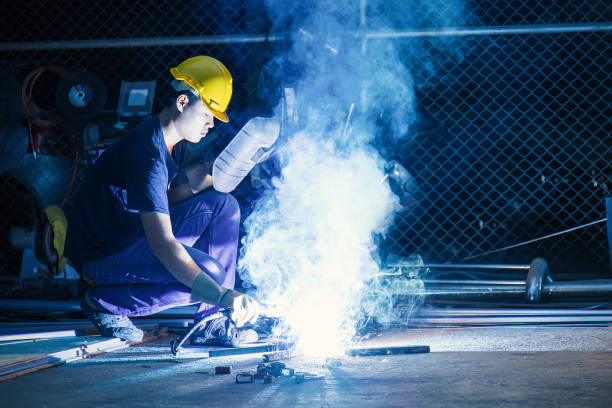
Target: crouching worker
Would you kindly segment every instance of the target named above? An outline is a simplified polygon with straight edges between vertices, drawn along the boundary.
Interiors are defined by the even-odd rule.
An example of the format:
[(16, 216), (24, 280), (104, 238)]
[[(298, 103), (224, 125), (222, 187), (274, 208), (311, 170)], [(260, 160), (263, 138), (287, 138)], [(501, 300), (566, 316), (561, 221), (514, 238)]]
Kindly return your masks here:
[(240, 209), (233, 196), (215, 191), (212, 187), (211, 164), (205, 163), (186, 169), (182, 167), (185, 143), (198, 143), (214, 125), (214, 118), (227, 122), (226, 110), (232, 94), (232, 79), (226, 67), (218, 60), (205, 56), (195, 56), (171, 69), (176, 98), (162, 112), (145, 120), (131, 131), (125, 134), (103, 153), (88, 172), (73, 200), (68, 215), (68, 227), (65, 254), (90, 286), (81, 301), (81, 309), (103, 336), (140, 342), (144, 333), (134, 325), (128, 317), (150, 315), (171, 307), (198, 303), (197, 319), (224, 309), (228, 311), (231, 318), (224, 317), (213, 320), (191, 337), (192, 344), (234, 346), (258, 340), (255, 330), (239, 328), (248, 322), (254, 322), (258, 314), (258, 305), (251, 297), (234, 290)]

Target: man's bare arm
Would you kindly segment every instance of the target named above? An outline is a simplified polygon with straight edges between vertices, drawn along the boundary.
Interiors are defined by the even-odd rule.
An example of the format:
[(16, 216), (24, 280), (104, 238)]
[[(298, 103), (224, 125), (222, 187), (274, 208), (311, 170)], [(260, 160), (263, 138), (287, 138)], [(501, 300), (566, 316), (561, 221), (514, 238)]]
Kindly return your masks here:
[(192, 289), (192, 299), (220, 306), (230, 311), (230, 317), (239, 327), (248, 322), (254, 322), (258, 314), (258, 304), (249, 296), (233, 290), (225, 288), (219, 285), (198, 266), (185, 249), (176, 239), (173, 234), (169, 215), (158, 213), (140, 211), (140, 216), (149, 246), (153, 253), (168, 270), (180, 281)]
[(186, 176), (187, 180), (168, 191), (168, 200), (170, 205), (177, 204), (204, 190), (212, 185), (212, 164), (214, 163), (206, 162), (186, 169)]
[(152, 212), (140, 212), (140, 216), (149, 247), (153, 253), (173, 276), (190, 288), (193, 288), (196, 279), (204, 280), (206, 284), (206, 295), (207, 299), (201, 299), (213, 304), (219, 304), (219, 299), (228, 290), (218, 284), (204, 272), (200, 268), (191, 257), (185, 249), (182, 244), (177, 241), (172, 232), (172, 228), (169, 215)]

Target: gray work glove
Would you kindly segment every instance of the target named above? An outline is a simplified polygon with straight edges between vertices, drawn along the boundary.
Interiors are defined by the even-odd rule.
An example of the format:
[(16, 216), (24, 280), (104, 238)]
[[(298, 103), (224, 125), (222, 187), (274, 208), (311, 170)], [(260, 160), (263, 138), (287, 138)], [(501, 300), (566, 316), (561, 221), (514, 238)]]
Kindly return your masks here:
[(251, 297), (243, 293), (229, 289), (221, 296), (220, 302), (220, 306), (228, 310), (230, 319), (235, 323), (237, 327), (240, 327), (247, 323), (253, 323), (257, 320), (259, 313), (259, 304)]

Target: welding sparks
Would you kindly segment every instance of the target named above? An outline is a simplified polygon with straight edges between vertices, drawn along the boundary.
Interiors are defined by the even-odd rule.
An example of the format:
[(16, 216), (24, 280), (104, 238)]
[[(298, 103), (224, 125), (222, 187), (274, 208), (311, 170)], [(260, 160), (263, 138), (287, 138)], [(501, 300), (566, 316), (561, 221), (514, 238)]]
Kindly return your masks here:
[(332, 353), (340, 351), (354, 333), (356, 317), (364, 281), (378, 272), (378, 266), (371, 258), (371, 232), (382, 228), (397, 204), (397, 200), (387, 185), (377, 183), (383, 172), (379, 165), (380, 159), (374, 151), (357, 150), (346, 155), (339, 155), (333, 143), (322, 143), (317, 136), (303, 132), (294, 137), (282, 151), (291, 159), (283, 170), (281, 179), (275, 182), (275, 190), (260, 202), (254, 214), (245, 221), (249, 233), (243, 242), (245, 250), (241, 259), (242, 276), (259, 288), (256, 296), (271, 315), (283, 317), (291, 334), (296, 337), (301, 350), (312, 355), (323, 352)]

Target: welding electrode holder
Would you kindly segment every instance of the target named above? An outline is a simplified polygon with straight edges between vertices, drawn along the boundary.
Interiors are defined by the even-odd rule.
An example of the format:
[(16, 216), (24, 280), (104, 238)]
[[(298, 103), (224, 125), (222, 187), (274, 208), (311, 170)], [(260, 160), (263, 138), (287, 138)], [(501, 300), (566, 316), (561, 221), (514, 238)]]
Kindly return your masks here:
[(228, 316), (228, 312), (224, 311), (222, 312), (218, 312), (204, 317), (198, 321), (194, 323), (191, 329), (185, 333), (182, 337), (172, 340), (170, 344), (172, 353), (175, 357), (177, 355), (185, 341), (197, 330), (203, 327), (206, 323), (210, 321), (224, 316)]

